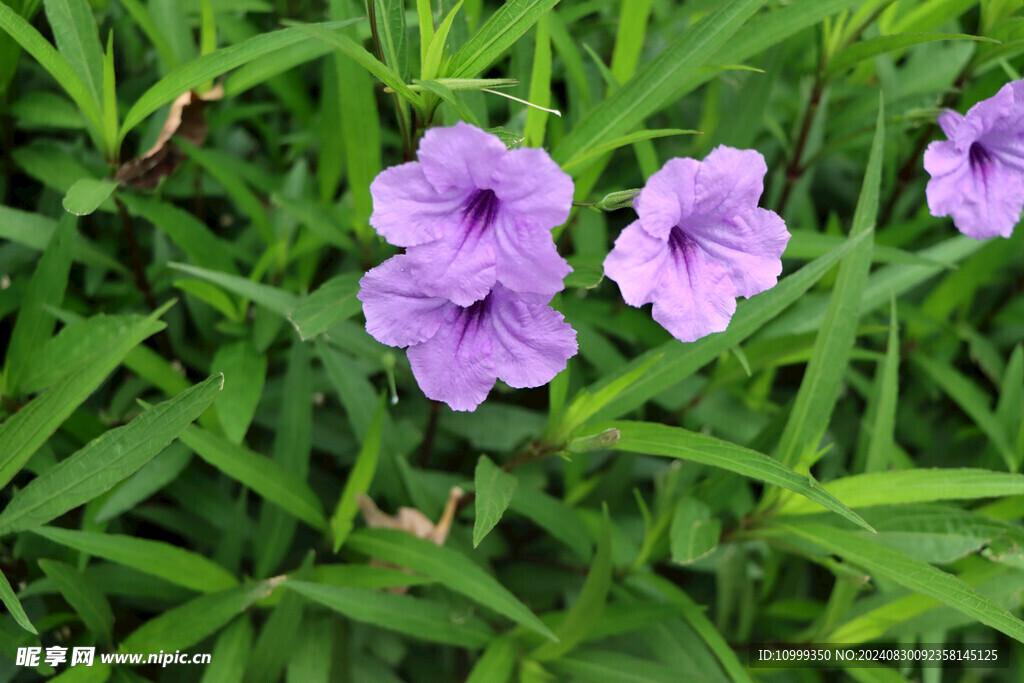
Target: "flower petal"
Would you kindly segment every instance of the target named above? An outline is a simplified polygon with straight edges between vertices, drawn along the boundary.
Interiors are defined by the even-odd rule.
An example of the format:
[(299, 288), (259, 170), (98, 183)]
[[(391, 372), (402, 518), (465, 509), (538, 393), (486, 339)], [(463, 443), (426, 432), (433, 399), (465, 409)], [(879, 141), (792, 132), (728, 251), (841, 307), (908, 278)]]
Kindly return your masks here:
[(417, 155), (426, 177), (438, 192), (446, 192), (454, 187), (464, 190), (491, 189), (491, 177), (498, 163), (506, 153), (506, 148), (499, 138), (469, 124), (459, 122), (455, 126), (428, 129), (420, 143)]
[(561, 314), (547, 305), (528, 303), (498, 284), (489, 299), (490, 309), (488, 319), (491, 330), (492, 347), (491, 352), (497, 377), (512, 387), (520, 388), (540, 386), (550, 381), (566, 367), (567, 360), (577, 353), (576, 333)]
[(948, 109), (941, 112), (937, 118), (937, 122), (940, 127), (949, 140), (954, 140), (956, 131), (964, 119), (964, 116), (953, 110)]
[(472, 411), (484, 400), (495, 382), (496, 375), (491, 354), (491, 342), (479, 305), (471, 308), (450, 307), (437, 332), (428, 340), (409, 348), (407, 353), (413, 373), (421, 389), (428, 398), (445, 402), (455, 411)]
[(972, 106), (957, 129), (955, 135), (952, 139), (960, 150), (964, 152), (968, 151), (972, 143), (991, 133), (1019, 135), (1022, 131), (1022, 108), (1024, 108), (1024, 79), (1005, 84), (995, 95)]
[(654, 297), (652, 317), (675, 337), (684, 342), (694, 341), (709, 334), (725, 330), (736, 308), (736, 302), (728, 273), (721, 265), (710, 259), (696, 243), (690, 242), (682, 249), (674, 250), (668, 260), (669, 267), (663, 269), (660, 285)]
[(519, 221), (519, 215), (506, 210), (503, 204), (493, 224), (497, 281), (516, 292), (542, 294), (549, 298), (564, 288), (563, 280), (572, 270), (565, 259), (560, 256), (549, 231)]
[(454, 307), (446, 300), (426, 295), (411, 277), (406, 256), (399, 254), (366, 273), (360, 281), (360, 290), (357, 297), (363, 304), (367, 332), (381, 343), (392, 346), (406, 346), (425, 341), (435, 334), (448, 308)]
[(417, 162), (409, 162), (383, 171), (375, 178), (370, 187), (374, 210), (368, 221), (387, 242), (400, 247), (410, 247), (436, 239), (458, 226), (461, 219), (460, 207), (466, 202), (468, 193), (458, 188), (449, 188), (439, 193), (423, 174), (423, 165)]
[(774, 287), (782, 270), (781, 257), (791, 236), (782, 218), (772, 211), (755, 207), (744, 211), (726, 220), (695, 223), (687, 221), (683, 228), (712, 259), (717, 261), (728, 272), (737, 296), (749, 297)]
[(757, 150), (741, 150), (721, 145), (710, 152), (700, 165), (696, 178), (696, 200), (693, 214), (703, 219), (730, 218), (756, 207), (763, 191), (763, 181), (767, 168), (764, 158)]
[(638, 214), (643, 229), (654, 238), (667, 239), (670, 230), (691, 214), (694, 208), (696, 179), (700, 164), (696, 160), (688, 158), (673, 158), (649, 178), (644, 188), (634, 201), (634, 207)]
[(494, 234), (492, 225), (464, 225), (435, 241), (407, 249), (407, 254), (412, 275), (424, 292), (430, 295), (448, 299), (460, 306), (467, 306), (484, 298), (496, 281)]
[(494, 170), (491, 187), (501, 202), (503, 212), (507, 212), (519, 224), (549, 230), (563, 223), (568, 219), (572, 205), (574, 187), (571, 177), (560, 168), (543, 149), (520, 148), (506, 152)]
[(660, 282), (661, 272), (666, 266), (666, 260), (669, 256), (669, 248), (666, 240), (654, 238), (641, 227), (640, 221), (634, 221), (620, 233), (611, 252), (607, 256), (603, 264), (605, 275), (616, 282), (626, 303), (636, 307), (651, 302)]

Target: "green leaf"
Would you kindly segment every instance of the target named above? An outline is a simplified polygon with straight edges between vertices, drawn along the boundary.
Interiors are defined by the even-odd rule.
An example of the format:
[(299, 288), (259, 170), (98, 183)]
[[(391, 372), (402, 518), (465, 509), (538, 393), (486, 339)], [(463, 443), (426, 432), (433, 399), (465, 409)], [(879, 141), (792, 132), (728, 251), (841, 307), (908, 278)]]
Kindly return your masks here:
[(356, 297), (359, 291), (359, 281), (362, 273), (349, 273), (332, 278), (310, 294), (302, 298), (288, 317), (303, 340), (309, 340), (326, 331), (341, 321), (347, 319), (360, 312), (362, 308), (361, 302)]
[(469, 78), (483, 72), (536, 23), (543, 16), (555, 6), (559, 0), (511, 0), (501, 5), (462, 48), (453, 56), (448, 70), (450, 76), (457, 78)]
[(928, 42), (950, 40), (968, 40), (993, 43), (1000, 42), (991, 38), (957, 33), (899, 33), (888, 35), (880, 36), (857, 42), (847, 47), (830, 60), (826, 69), (826, 76), (830, 78), (849, 68), (854, 66), (863, 61), (879, 55)]
[(243, 615), (222, 630), (213, 647), (210, 663), (204, 667), (200, 683), (242, 683), (247, 663), (252, 652), (253, 638), (253, 629), (249, 616)]
[(417, 81), (414, 87), (421, 88), (434, 94), (450, 106), (463, 121), (479, 127), (480, 123), (476, 116), (463, 102), (454, 92), (441, 82), (442, 79)]
[(409, 75), (408, 56), (408, 39), (405, 21), (405, 0), (373, 0), (377, 14), (377, 28), (385, 63), (393, 69), (403, 80), (407, 80)]
[(95, 637), (107, 643), (111, 642), (114, 617), (110, 604), (106, 597), (87, 576), (68, 564), (48, 559), (39, 559), (38, 565), (52, 582)]
[(701, 134), (701, 131), (686, 129), (656, 129), (654, 130), (643, 130), (620, 136), (605, 143), (599, 144), (587, 150), (581, 151), (563, 164), (563, 170), (568, 170), (575, 167), (579, 172), (586, 170), (582, 165), (607, 153), (637, 142), (664, 137), (689, 134)]
[(172, 242), (178, 247), (198, 266), (215, 271), (220, 271), (231, 274), (237, 274), (230, 246), (217, 236), (202, 222), (190, 213), (179, 208), (168, 202), (148, 198), (132, 193), (124, 193), (119, 197), (131, 214), (144, 218), (169, 237)]
[(355, 564), (316, 564), (313, 569), (313, 578), (317, 583), (345, 587), (376, 589), (427, 584), (435, 582), (431, 578), (409, 573), (395, 569), (371, 565)]
[(493, 639), (482, 655), (474, 665), (465, 683), (508, 683), (512, 676), (516, 663), (516, 649), (513, 640), (507, 636)]
[(110, 430), (32, 481), (16, 495), (0, 515), (0, 535), (33, 528), (46, 523), (102, 494), (146, 464), (173, 440), (211, 404), (223, 386), (223, 376), (216, 375), (171, 399), (148, 410), (125, 426)]
[(521, 601), (473, 562), (458, 552), (435, 544), (402, 531), (380, 528), (367, 528), (352, 533), (348, 540), (348, 547), (370, 556), (435, 578), (451, 590), (460, 593), (498, 613), (548, 638), (555, 639), (554, 634)]
[[(171, 102), (183, 93), (253, 60), (308, 39), (304, 32), (294, 28), (290, 28), (257, 35), (238, 44), (223, 48), (176, 68), (147, 90), (127, 112), (118, 138), (122, 141), (127, 133), (160, 107)], [(330, 29), (337, 29), (353, 22), (329, 22), (317, 25), (321, 31), (332, 35)]]
[(118, 651), (123, 653), (185, 650), (207, 638), (257, 601), (269, 595), (281, 580), (272, 579), (267, 581), (245, 585), (214, 593), (203, 595), (171, 609), (148, 621), (125, 638), (121, 643)]
[(546, 15), (537, 21), (534, 57), (528, 99), (535, 107), (528, 108), (524, 130), (527, 145), (539, 148), (543, 145), (548, 118), (550, 113), (547, 109), (551, 106), (551, 85), (552, 63), (549, 23)]
[(248, 431), (262, 394), (267, 371), (267, 358), (256, 351), (250, 340), (240, 340), (219, 347), (210, 366), (211, 371), (223, 373), (224, 380), (224, 388), (217, 402), (217, 413), (225, 436), (234, 443), (241, 444)]
[(107, 180), (97, 180), (93, 178), (83, 178), (71, 186), (62, 202), (64, 210), (77, 216), (87, 216), (94, 211), (114, 194), (114, 190), (118, 188), (118, 183)]
[[(764, 0), (730, 0), (719, 5), (716, 9), (669, 44), (666, 49), (649, 62), (630, 80), (603, 102), (587, 112), (577, 125), (554, 150), (553, 156), (559, 163), (588, 152), (593, 148), (641, 124), (644, 119), (678, 96), (676, 83), (680, 76), (702, 65), (737, 32), (742, 25), (764, 4)], [(729, 64), (743, 60), (729, 60)]]
[(570, 405), (566, 408), (558, 425), (552, 431), (551, 441), (559, 443), (573, 435), (575, 431), (627, 389), (638, 381), (660, 360), (661, 356), (646, 358), (643, 363), (623, 373), (592, 393), (588, 388), (582, 389)]
[(242, 483), (267, 500), (318, 530), (324, 530), (327, 526), (320, 503), (315, 494), (302, 479), (273, 460), (206, 430), (193, 426), (182, 433), (181, 440), (198, 455), (224, 473)]
[(670, 536), (670, 548), (673, 561), (682, 564), (690, 563), (710, 553), (718, 544), (721, 531), (721, 521), (712, 515), (711, 509), (700, 500), (693, 498), (682, 498), (677, 502), (672, 520)]
[(736, 346), (801, 297), (837, 262), (867, 236), (863, 234), (851, 238), (830, 253), (806, 265), (795, 273), (781, 280), (774, 288), (747, 301), (740, 301), (729, 327), (725, 332), (714, 334), (690, 344), (682, 344), (674, 339), (639, 356), (626, 365), (618, 375), (600, 380), (587, 390), (595, 393), (650, 361), (654, 357), (661, 356), (643, 376), (624, 389), (595, 414), (596, 418), (611, 419), (637, 408), (651, 398), (674, 386), (725, 351)]
[(102, 119), (99, 107), (99, 97), (94, 95), (71, 66), (66, 58), (61, 54), (37, 31), (29, 23), (6, 4), (0, 2), (0, 28), (8, 34), (46, 70), (69, 95), (97, 133), (102, 129)]
[(253, 301), (286, 318), (298, 305), (300, 299), (293, 294), (284, 290), (257, 282), (238, 276), (179, 263), (171, 262), (168, 266), (221, 287)]
[(530, 654), (530, 658), (539, 661), (547, 661), (560, 659), (585, 639), (602, 615), (612, 582), (612, 561), (610, 523), (606, 516), (603, 521), (595, 556), (583, 586), (576, 600), (556, 629), (557, 642), (545, 642)]
[(518, 479), (495, 465), (486, 455), (481, 455), (476, 466), (474, 482), (475, 494), (475, 518), (473, 534), (473, 543), (474, 549), (500, 520), (511, 501), (518, 485)]
[(896, 550), (882, 546), (855, 533), (820, 524), (804, 523), (780, 525), (778, 530), (803, 538), (851, 563), (861, 566), (869, 572), (894, 582), (909, 589), (938, 600), (978, 621), (1024, 643), (1024, 624), (1004, 608), (977, 592), (954, 576), (941, 571), (922, 561), (911, 558)]
[(192, 590), (203, 592), (218, 591), (238, 585), (236, 578), (220, 565), (200, 554), (163, 542), (117, 534), (82, 531), (52, 527), (39, 527), (31, 530), (35, 534), (59, 544), (130, 567)]
[(576, 511), (559, 499), (549, 495), (538, 489), (525, 485), (518, 488), (510, 504), (510, 510), (527, 518), (549, 533), (552, 537), (561, 542), (574, 552), (581, 561), (589, 562), (591, 555), (591, 536)]
[(828, 426), (842, 386), (843, 378), (856, 336), (860, 298), (870, 269), (873, 240), (873, 226), (878, 210), (885, 133), (884, 122), (884, 107), (880, 96), (875, 133), (867, 168), (856, 208), (850, 233), (852, 237), (867, 235), (842, 261), (826, 314), (791, 412), (776, 450), (777, 457), (784, 465), (793, 466), (801, 460), (809, 463), (818, 451), (820, 442)]
[(823, 490), (818, 484), (786, 467), (776, 460), (759, 453), (731, 443), (676, 427), (644, 422), (620, 421), (594, 426), (593, 430), (618, 429), (619, 440), (607, 447), (617, 450), (651, 455), (673, 457), (719, 468), (781, 487), (799, 494), (811, 501), (868, 530), (874, 531), (860, 516), (851, 510), (837, 496)]
[(5, 358), (6, 393), (15, 396), (22, 394), (21, 378), (28, 368), (32, 356), (52, 335), (56, 320), (47, 308), (59, 308), (63, 300), (71, 265), (71, 242), (75, 232), (76, 219), (70, 216), (62, 218), (32, 276), (22, 301), (16, 323), (9, 342)]
[(98, 36), (98, 28), (91, 8), (86, 0), (45, 0), (45, 10), (58, 50), (82, 81), (97, 106), (102, 102), (101, 94), (103, 81), (103, 52)]
[(110, 343), (105, 353), (65, 378), (62, 382), (34, 399), (0, 426), (0, 486), (6, 485), (17, 473), (35, 452), (122, 361), (137, 344), (164, 328), (164, 324), (156, 320), (161, 310), (131, 326), (125, 332)]
[(913, 359), (915, 364), (923, 369), (957, 405), (961, 407), (996, 448), (1010, 469), (1016, 472), (1017, 466), (1017, 459), (1009, 439), (1008, 433), (990, 408), (990, 400), (986, 393), (967, 377), (958, 372), (949, 365), (918, 353)]
[[(827, 492), (840, 498), (852, 508), (857, 508), (881, 505), (930, 502), (944, 500), (961, 500), (1018, 495), (1024, 494), (1024, 475), (965, 468), (952, 468), (936, 469), (921, 468), (917, 469), (869, 473), (838, 479), (823, 485)], [(778, 514), (804, 514), (812, 511), (813, 506), (801, 499), (790, 499), (779, 507)]]
[[(0, 238), (13, 241), (36, 251), (44, 251), (59, 224), (57, 221), (37, 213), (31, 213), (0, 205)], [(118, 261), (76, 233), (72, 237), (72, 256), (75, 261), (108, 269), (127, 275), (131, 272)]]
[(895, 430), (899, 392), (899, 332), (895, 299), (892, 301), (890, 323), (886, 354), (877, 371), (877, 395), (872, 398), (870, 425), (871, 431), (865, 456), (864, 471), (869, 472), (884, 470), (888, 465), (888, 454), (895, 445)]
[[(95, 523), (103, 523), (131, 509), (157, 493), (177, 478), (191, 462), (193, 453), (182, 444), (177, 442), (170, 445), (137, 472), (113, 489), (93, 516)], [(218, 402), (224, 400), (222, 394)]]
[(115, 68), (113, 46), (113, 29), (108, 35), (107, 49), (103, 59), (103, 99), (102, 104), (104, 123), (102, 134), (104, 146), (108, 152), (108, 158), (113, 161), (118, 160), (117, 148), (118, 118)]
[(493, 634), (483, 621), (476, 617), (460, 617), (456, 619), (449, 608), (441, 604), (409, 596), (378, 592), (359, 588), (343, 588), (293, 580), (289, 579), (285, 584), (287, 588), (342, 614), (351, 619), (395, 631), (427, 641), (447, 644), (470, 648), (482, 648), (493, 638)]
[(30, 633), (38, 635), (37, 631), (30, 621), (12, 589), (5, 575), (0, 571), (0, 600), (17, 624)]
[(438, 75), (448, 35), (455, 17), (462, 4), (463, 0), (458, 0), (435, 31), (426, 50), (421, 69), (421, 80), (432, 80)]
[(357, 496), (367, 492), (375, 474), (380, 454), (384, 419), (386, 412), (385, 403), (382, 397), (354, 465), (347, 479), (336, 509), (330, 521), (335, 553), (341, 548), (353, 527), (353, 522), (357, 512)]
[(552, 663), (551, 667), (563, 676), (558, 680), (591, 681), (616, 681), (634, 683), (678, 683), (681, 677), (679, 671), (646, 658), (642, 658), (610, 650), (589, 649), (584, 651), (577, 652), (574, 657), (568, 657)]

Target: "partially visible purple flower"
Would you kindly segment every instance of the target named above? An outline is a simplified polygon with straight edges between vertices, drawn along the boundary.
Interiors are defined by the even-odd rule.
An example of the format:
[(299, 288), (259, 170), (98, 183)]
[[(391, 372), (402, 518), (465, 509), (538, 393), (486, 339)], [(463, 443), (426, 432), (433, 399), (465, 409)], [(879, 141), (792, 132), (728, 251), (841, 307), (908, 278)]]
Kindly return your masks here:
[(688, 158), (673, 158), (651, 177), (634, 203), (639, 218), (623, 230), (604, 263), (605, 274), (618, 283), (625, 302), (636, 307), (653, 302), (652, 317), (679, 340), (689, 342), (726, 328), (735, 310), (737, 296), (749, 297), (774, 286), (782, 269), (781, 257), (790, 237), (782, 219), (774, 212), (757, 207), (767, 167), (760, 152), (719, 146), (701, 162)]
[(412, 258), (400, 254), (371, 270), (361, 279), (358, 297), (363, 303), (367, 331), (380, 342), (391, 346), (408, 347), (408, 355), (414, 376), (426, 396), (446, 403), (455, 410), (472, 411), (484, 400), (498, 378), (514, 388), (536, 387), (547, 383), (566, 366), (567, 360), (577, 353), (576, 333), (560, 313), (548, 306), (544, 295), (515, 293), (499, 283), (482, 299), (464, 307), (442, 298), (426, 294), (412, 275)]
[(931, 176), (926, 188), (926, 196), (931, 214), (935, 216), (951, 216), (956, 227), (967, 236), (977, 239), (999, 236), (1010, 237), (1024, 207), (1024, 79), (1005, 84), (993, 97), (977, 103), (963, 116), (952, 110), (944, 111), (937, 120), (948, 140), (930, 142), (924, 156), (924, 167)]
[(499, 138), (462, 122), (452, 127), (428, 129), (419, 145), (418, 160), (384, 170), (370, 185), (374, 208), (369, 222), (390, 244), (407, 248), (408, 268), (424, 292), (466, 306), (484, 298), (496, 282), (515, 292), (542, 294), (549, 298), (560, 290), (571, 268), (557, 253), (550, 230), (568, 219), (573, 195), (573, 181), (543, 150), (528, 148), (508, 150)]

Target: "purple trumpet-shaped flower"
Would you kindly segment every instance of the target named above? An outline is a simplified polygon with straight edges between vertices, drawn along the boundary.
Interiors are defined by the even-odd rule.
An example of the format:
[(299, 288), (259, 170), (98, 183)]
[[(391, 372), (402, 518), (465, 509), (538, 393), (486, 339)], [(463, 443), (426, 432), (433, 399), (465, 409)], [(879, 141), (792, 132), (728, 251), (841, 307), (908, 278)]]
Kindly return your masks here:
[(426, 294), (412, 274), (412, 258), (399, 254), (370, 271), (361, 279), (359, 295), (367, 321), (366, 330), (380, 342), (392, 346), (406, 347), (413, 373), (426, 396), (446, 403), (455, 410), (472, 411), (484, 400), (498, 378), (514, 388), (537, 387), (548, 382), (565, 367), (567, 360), (577, 353), (576, 333), (560, 313), (548, 306), (544, 295), (516, 293), (499, 283), (480, 300), (463, 307), (443, 298)]
[(1024, 79), (1004, 85), (993, 97), (977, 103), (964, 115), (948, 109), (939, 116), (938, 123), (948, 139), (930, 143), (924, 155), (924, 166), (931, 177), (925, 190), (931, 214), (935, 216), (951, 216), (955, 226), (964, 234), (977, 240), (997, 236), (1010, 237), (1024, 207)]
[(549, 298), (563, 288), (562, 280), (572, 269), (557, 253), (550, 230), (568, 219), (573, 195), (573, 181), (543, 150), (526, 148), (508, 150), (499, 138), (467, 124), (459, 123), (452, 127), (428, 129), (421, 141), (415, 161), (386, 169), (371, 184), (374, 210), (369, 222), (390, 244), (407, 248), (409, 271), (424, 292), (466, 306), (484, 298), (497, 282), (515, 292), (541, 294)]
[(651, 177), (634, 203), (639, 218), (623, 230), (604, 263), (605, 274), (617, 282), (626, 302), (636, 307), (653, 302), (653, 318), (679, 340), (689, 342), (726, 328), (736, 308), (736, 296), (749, 297), (774, 286), (782, 269), (781, 257), (790, 237), (783, 220), (774, 212), (757, 207), (767, 167), (760, 152), (719, 146), (702, 163), (689, 158), (673, 158)]

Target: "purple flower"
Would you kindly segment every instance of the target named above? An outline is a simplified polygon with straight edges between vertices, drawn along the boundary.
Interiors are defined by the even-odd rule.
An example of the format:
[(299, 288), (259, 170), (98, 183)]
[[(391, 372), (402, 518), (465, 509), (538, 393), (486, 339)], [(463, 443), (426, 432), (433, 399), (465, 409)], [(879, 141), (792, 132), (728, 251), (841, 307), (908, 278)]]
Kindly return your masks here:
[(452, 127), (428, 129), (420, 144), (416, 161), (389, 168), (378, 175), (371, 185), (374, 210), (369, 222), (390, 244), (407, 248), (407, 267), (424, 292), (466, 306), (484, 298), (497, 282), (514, 292), (543, 294), (549, 298), (563, 288), (562, 280), (572, 269), (557, 253), (550, 230), (567, 220), (571, 207), (574, 183), (543, 150), (527, 148), (508, 150), (499, 138), (467, 124), (459, 123)]
[(408, 347), (408, 355), (414, 375), (426, 397), (446, 402), (454, 410), (473, 410), (484, 400), (498, 378), (514, 388), (536, 387), (548, 382), (565, 367), (567, 360), (577, 353), (576, 334), (560, 313), (545, 304), (545, 295), (516, 293), (499, 283), (482, 299), (464, 307), (442, 298), (426, 294), (412, 275), (412, 258), (406, 255), (398, 255), (371, 270), (361, 279), (359, 295), (367, 321), (367, 331), (380, 342), (391, 346)]
[(767, 167), (760, 152), (719, 146), (702, 163), (690, 158), (670, 160), (650, 178), (634, 203), (639, 218), (623, 230), (604, 263), (605, 274), (617, 282), (626, 302), (634, 307), (653, 302), (653, 318), (680, 340), (689, 342), (726, 328), (736, 308), (735, 296), (749, 297), (774, 286), (782, 269), (781, 257), (790, 237), (782, 219), (774, 212), (757, 207)]
[(1018, 80), (1002, 87), (997, 94), (976, 104), (963, 116), (952, 110), (944, 111), (937, 120), (948, 140), (930, 142), (924, 156), (924, 167), (931, 176), (926, 188), (927, 202), (933, 216), (952, 216), (954, 224), (965, 235), (977, 239), (999, 236), (1010, 237), (1024, 207), (1024, 80)]

